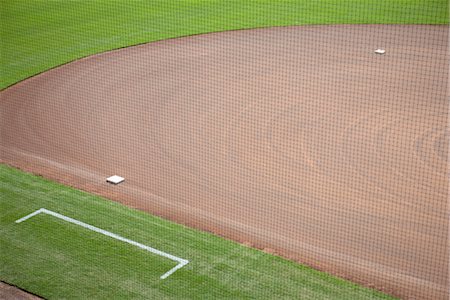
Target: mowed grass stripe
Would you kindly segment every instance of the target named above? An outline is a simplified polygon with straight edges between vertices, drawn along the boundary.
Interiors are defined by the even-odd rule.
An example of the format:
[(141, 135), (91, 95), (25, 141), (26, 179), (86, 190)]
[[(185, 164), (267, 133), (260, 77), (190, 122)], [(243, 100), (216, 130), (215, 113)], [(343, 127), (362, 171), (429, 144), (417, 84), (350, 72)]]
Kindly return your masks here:
[(28, 77), (76, 59), (112, 49), (153, 41), (195, 34), (237, 29), (263, 27), (314, 24), (448, 24), (448, 0), (315, 0), (297, 0), (293, 1), (265, 0), (250, 1), (234, 0), (221, 1), (213, 0), (187, 0), (119, 1), (97, 0), (88, 1), (42, 0), (0, 0), (1, 27), (0, 90)]
[[(100, 299), (113, 298), (182, 299), (294, 299), (393, 299), (388, 296), (298, 264), (221, 238), (208, 233), (197, 231), (86, 193), (50, 181), (0, 164), (0, 248), (2, 252), (0, 259), (0, 279), (47, 298), (93, 298)], [(159, 279), (160, 275), (175, 265), (173, 261), (149, 253), (127, 244), (46, 215), (40, 214), (18, 225), (14, 221), (42, 207), (51, 210), (166, 252), (188, 259), (190, 263), (164, 280)]]

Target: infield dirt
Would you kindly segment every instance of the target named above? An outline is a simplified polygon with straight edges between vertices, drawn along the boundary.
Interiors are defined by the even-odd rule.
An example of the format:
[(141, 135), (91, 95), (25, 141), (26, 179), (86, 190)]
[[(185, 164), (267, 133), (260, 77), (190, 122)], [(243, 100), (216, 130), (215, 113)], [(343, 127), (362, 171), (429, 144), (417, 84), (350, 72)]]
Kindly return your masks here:
[[(1, 92), (0, 111), (1, 160), (6, 163), (165, 217), (282, 255), (331, 273), (407, 298), (447, 299), (448, 295), (448, 143), (448, 26), (419, 25), (341, 25), (290, 27), (224, 32), (156, 42), (97, 55), (62, 66), (17, 84)], [(117, 186), (107, 185), (105, 178), (115, 174), (125, 177), (127, 181)], [(376, 48), (386, 49), (386, 55), (374, 54)]]
[(16, 287), (0, 281), (0, 299), (11, 300), (36, 300), (43, 299), (35, 295), (31, 294)]

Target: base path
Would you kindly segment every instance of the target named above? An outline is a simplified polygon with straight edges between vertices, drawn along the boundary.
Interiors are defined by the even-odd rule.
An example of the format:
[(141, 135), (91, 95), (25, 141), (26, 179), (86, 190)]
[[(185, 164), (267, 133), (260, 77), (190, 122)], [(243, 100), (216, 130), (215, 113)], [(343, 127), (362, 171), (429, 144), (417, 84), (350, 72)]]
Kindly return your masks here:
[[(445, 299), (448, 294), (448, 146), (449, 142), (447, 85), (448, 73), (448, 26), (345, 25), (292, 27), (236, 31), (194, 36), (152, 43), (97, 55), (62, 66), (15, 85), (1, 92), (0, 111), (1, 161), (191, 226), (216, 233), (307, 264), (319, 269), (407, 298)], [(115, 174), (125, 177), (125, 182), (116, 186), (107, 184), (104, 179)], [(387, 50), (383, 56), (373, 52), (378, 48)]]

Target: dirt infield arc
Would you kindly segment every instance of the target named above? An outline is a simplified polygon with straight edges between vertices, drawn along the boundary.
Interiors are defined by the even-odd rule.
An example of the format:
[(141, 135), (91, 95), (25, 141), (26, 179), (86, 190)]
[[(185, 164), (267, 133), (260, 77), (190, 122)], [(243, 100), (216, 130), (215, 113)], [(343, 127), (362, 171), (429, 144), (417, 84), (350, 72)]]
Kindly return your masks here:
[[(443, 299), (448, 295), (448, 145), (447, 54), (448, 26), (357, 25), (291, 27), (226, 32), (162, 41), (110, 52), (80, 60), (52, 70), (8, 88), (1, 93), (0, 120), (2, 161), (162, 216), (268, 250), (330, 272), (403, 297)], [(125, 183), (118, 186), (106, 185), (105, 178), (114, 174), (126, 177)], [(386, 48), (386, 55), (374, 55), (375, 48)]]

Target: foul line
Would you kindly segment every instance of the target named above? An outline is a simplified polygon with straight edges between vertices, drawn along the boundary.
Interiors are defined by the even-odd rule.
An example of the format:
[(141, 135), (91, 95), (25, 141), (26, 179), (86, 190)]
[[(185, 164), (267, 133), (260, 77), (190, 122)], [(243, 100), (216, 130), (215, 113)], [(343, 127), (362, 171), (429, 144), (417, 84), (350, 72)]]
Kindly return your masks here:
[(20, 223), (25, 221), (32, 217), (37, 215), (41, 213), (53, 216), (68, 222), (75, 224), (93, 231), (110, 237), (132, 245), (158, 255), (165, 257), (179, 263), (176, 266), (161, 276), (160, 279), (165, 279), (176, 271), (184, 266), (189, 263), (189, 261), (175, 256), (156, 249), (139, 243), (125, 238), (113, 233), (82, 222), (60, 214), (46, 209), (42, 208), (26, 216), (15, 221), (15, 223)]

